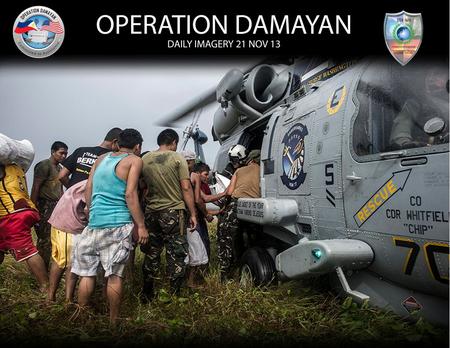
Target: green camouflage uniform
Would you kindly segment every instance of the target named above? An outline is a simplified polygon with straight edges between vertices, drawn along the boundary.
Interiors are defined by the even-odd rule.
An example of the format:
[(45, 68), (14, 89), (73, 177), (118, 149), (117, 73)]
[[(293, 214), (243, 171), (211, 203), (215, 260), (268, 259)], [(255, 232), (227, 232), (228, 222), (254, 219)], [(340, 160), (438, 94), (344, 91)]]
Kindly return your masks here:
[(144, 282), (152, 282), (158, 275), (160, 267), (162, 249), (166, 246), (167, 276), (170, 282), (171, 291), (178, 291), (184, 279), (186, 267), (185, 259), (188, 253), (188, 243), (186, 237), (186, 213), (182, 210), (176, 210), (171, 209), (162, 211), (147, 213), (145, 215), (145, 220), (146, 226), (149, 232), (149, 242), (140, 249), (145, 253), (143, 267)]
[(47, 222), (51, 215), (57, 203), (63, 192), (61, 183), (58, 179), (58, 175), (60, 170), (60, 165), (54, 165), (50, 159), (48, 159), (38, 162), (34, 168), (34, 179), (40, 179), (42, 183), (40, 187), (36, 205), (40, 215), (41, 219), (35, 229), (37, 237), (37, 248), (48, 269), (51, 258), (51, 225)]
[(242, 238), (242, 232), (239, 227), (239, 222), (236, 211), (237, 199), (231, 199), (230, 203), (226, 207), (222, 213), (220, 214), (218, 219), (217, 240), (218, 256), (219, 268), (222, 278), (231, 276), (232, 271), (242, 253), (242, 247), (243, 243)]
[(142, 177), (147, 187), (147, 192), (145, 198), (146, 205), (145, 212), (145, 221), (149, 234), (148, 244), (140, 247), (145, 254), (143, 269), (143, 297), (150, 301), (154, 294), (154, 280), (157, 276), (160, 268), (160, 254), (165, 246), (166, 252), (166, 259), (167, 263), (166, 274), (170, 282), (171, 292), (178, 293), (183, 282), (186, 268), (185, 259), (188, 253), (188, 245), (186, 237), (186, 209), (180, 184), (182, 180), (189, 180), (189, 172), (186, 160), (178, 153), (171, 151), (157, 151), (150, 152), (143, 156), (143, 164)]
[(51, 226), (48, 221), (57, 203), (56, 201), (51, 201), (43, 199), (39, 199), (37, 203), (37, 208), (41, 217), (40, 222), (35, 227), (37, 238), (37, 248), (46, 265), (47, 270), (50, 262), (52, 246), (51, 243)]

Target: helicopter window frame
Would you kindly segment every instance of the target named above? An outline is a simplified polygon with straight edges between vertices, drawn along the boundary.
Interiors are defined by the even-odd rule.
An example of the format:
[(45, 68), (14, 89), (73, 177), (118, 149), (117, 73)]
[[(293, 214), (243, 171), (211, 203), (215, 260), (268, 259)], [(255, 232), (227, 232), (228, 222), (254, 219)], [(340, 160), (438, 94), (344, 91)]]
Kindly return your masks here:
[[(256, 149), (261, 150), (263, 141), (265, 136), (266, 136), (265, 132), (268, 122), (269, 124), (270, 117), (265, 117), (255, 121), (255, 122), (247, 127), (243, 130), (238, 143), (246, 147), (248, 154), (252, 150)], [(259, 147), (249, 146), (256, 143), (259, 143)]]
[[(353, 87), (352, 98), (355, 108), (350, 121), (350, 131), (349, 148), (352, 158), (358, 162), (370, 162), (384, 160), (382, 154), (397, 151), (392, 149), (384, 149), (377, 152), (364, 154), (358, 154), (355, 142), (355, 132), (367, 135), (367, 139), (370, 139), (370, 134), (372, 134), (374, 123), (372, 119), (374, 105), (372, 91), (373, 93), (373, 88), (369, 90), (370, 95), (367, 99), (368, 106), (366, 106), (368, 115), (364, 115), (363, 106), (363, 102), (359, 99), (358, 94), (363, 76), (370, 68), (373, 62), (370, 61), (363, 65), (359, 72), (355, 88)], [(436, 153), (444, 153), (449, 151), (449, 143), (435, 144), (431, 146), (426, 146), (410, 148), (402, 148), (401, 150), (405, 152), (402, 158)], [(390, 127), (386, 128), (385, 119), (385, 117), (380, 117), (382, 130), (382, 137), (386, 138), (386, 136), (390, 134)], [(362, 129), (361, 126), (367, 123), (367, 129)], [(360, 125), (358, 125), (358, 121), (360, 121), (362, 116), (362, 121)], [(375, 145), (369, 141), (369, 146)], [(448, 128), (448, 119), (446, 119), (447, 125)], [(384, 106), (382, 102), (379, 106)], [(387, 128), (389, 132), (385, 132)]]

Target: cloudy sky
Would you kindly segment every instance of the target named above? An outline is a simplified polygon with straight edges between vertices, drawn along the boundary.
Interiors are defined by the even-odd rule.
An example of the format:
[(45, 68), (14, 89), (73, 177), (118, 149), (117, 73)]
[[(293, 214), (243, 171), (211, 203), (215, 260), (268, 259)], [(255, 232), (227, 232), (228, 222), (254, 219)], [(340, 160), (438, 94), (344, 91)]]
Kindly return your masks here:
[[(33, 143), (36, 153), (32, 168), (39, 161), (49, 157), (52, 142), (59, 139), (69, 145), (69, 154), (79, 146), (94, 146), (100, 143), (109, 129), (116, 126), (123, 128), (136, 128), (142, 133), (144, 140), (143, 149), (148, 150), (157, 149), (156, 137), (163, 128), (156, 125), (166, 115), (195, 96), (216, 85), (227, 71), (232, 68), (243, 68), (252, 63), (247, 60), (224, 62), (190, 61), (185, 64), (179, 61), (145, 63), (141, 61), (135, 62), (131, 61), (122, 63), (80, 62), (54, 63), (31, 60), (25, 63), (0, 63), (0, 108), (1, 132), (14, 139), (28, 139)], [(213, 142), (211, 134), (212, 119), (218, 103), (203, 109), (198, 125), (209, 137), (208, 143), (204, 145), (206, 160), (212, 167), (219, 146), (218, 142)], [(191, 122), (192, 117), (188, 116), (178, 124), (177, 131), (181, 138), (183, 129)], [(31, 189), (32, 169), (27, 172), (29, 189)], [(193, 149), (192, 140), (187, 147)]]

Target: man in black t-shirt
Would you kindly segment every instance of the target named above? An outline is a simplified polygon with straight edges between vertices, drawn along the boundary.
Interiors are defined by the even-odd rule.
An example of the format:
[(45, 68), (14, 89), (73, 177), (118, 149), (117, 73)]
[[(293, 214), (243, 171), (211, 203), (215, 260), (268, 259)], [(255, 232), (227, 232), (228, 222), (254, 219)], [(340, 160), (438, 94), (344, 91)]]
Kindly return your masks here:
[(110, 130), (107, 134), (103, 142), (99, 146), (89, 147), (82, 147), (78, 148), (68, 157), (61, 163), (63, 167), (60, 172), (58, 178), (65, 187), (68, 188), (75, 184), (88, 178), (91, 169), (98, 157), (108, 152), (114, 151), (117, 146), (117, 141), (119, 134), (122, 130), (116, 127)]

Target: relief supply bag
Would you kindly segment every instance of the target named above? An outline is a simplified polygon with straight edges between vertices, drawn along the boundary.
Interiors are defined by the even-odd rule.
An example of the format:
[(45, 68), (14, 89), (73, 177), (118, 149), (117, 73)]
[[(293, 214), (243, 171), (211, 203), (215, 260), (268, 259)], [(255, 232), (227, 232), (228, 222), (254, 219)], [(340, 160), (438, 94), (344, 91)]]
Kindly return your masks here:
[(5, 135), (0, 132), (0, 164), (8, 164), (15, 163), (21, 167), (26, 173), (32, 163), (34, 159), (35, 153), (33, 146), (30, 141), (25, 139), (20, 141), (12, 139)]
[(197, 230), (191, 231), (189, 228), (187, 231), (187, 239), (189, 246), (189, 251), (188, 255), (185, 260), (185, 263), (191, 266), (196, 266), (203, 265), (208, 263), (208, 257), (206, 249), (202, 240)]

